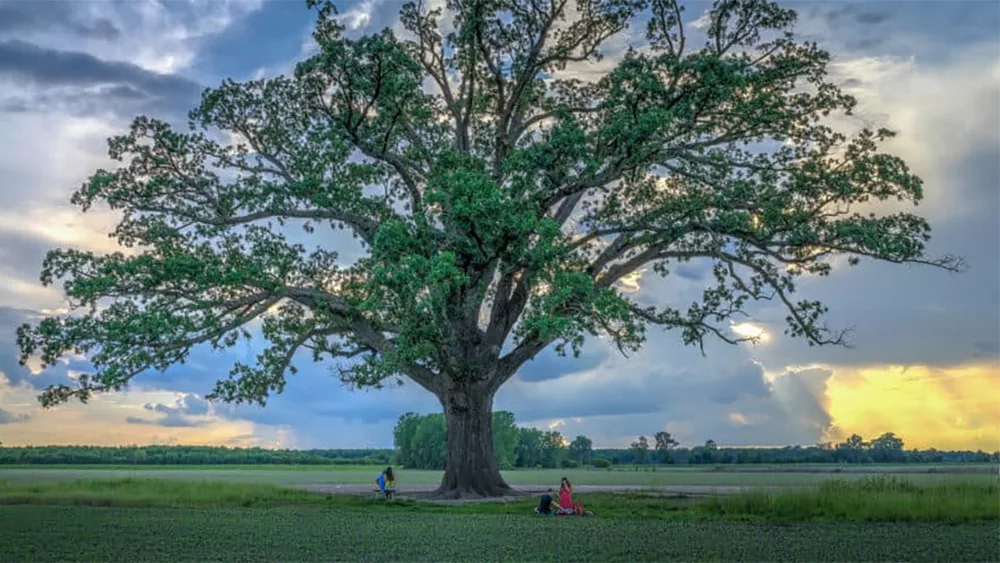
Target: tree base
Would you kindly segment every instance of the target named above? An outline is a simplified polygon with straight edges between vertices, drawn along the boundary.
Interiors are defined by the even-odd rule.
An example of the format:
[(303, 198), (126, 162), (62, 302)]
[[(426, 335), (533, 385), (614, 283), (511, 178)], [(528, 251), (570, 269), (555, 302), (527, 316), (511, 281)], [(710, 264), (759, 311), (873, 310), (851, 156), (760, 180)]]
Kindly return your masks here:
[(498, 483), (478, 483), (474, 486), (464, 487), (448, 487), (443, 484), (431, 493), (428, 498), (434, 500), (478, 500), (494, 498), (514, 496), (518, 492), (502, 481)]
[(446, 420), (448, 447), (448, 456), (441, 484), (433, 496), (439, 500), (484, 499), (508, 496), (515, 493), (503, 478), (494, 455), (492, 427), (492, 393), (484, 389), (466, 389), (461, 391), (453, 390), (441, 398)]

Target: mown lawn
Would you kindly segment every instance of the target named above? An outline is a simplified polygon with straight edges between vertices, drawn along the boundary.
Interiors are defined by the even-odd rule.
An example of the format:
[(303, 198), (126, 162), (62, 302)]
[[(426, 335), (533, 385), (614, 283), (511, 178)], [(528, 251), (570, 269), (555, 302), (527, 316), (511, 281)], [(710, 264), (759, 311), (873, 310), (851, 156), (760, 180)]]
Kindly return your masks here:
[(954, 525), (938, 523), (778, 523), (709, 521), (695, 522), (648, 520), (570, 519), (506, 515), (366, 512), (346, 511), (336, 507), (294, 506), (259, 508), (136, 508), (32, 505), (0, 507), (0, 560), (5, 561), (402, 561), (858, 561), (998, 561), (997, 529), (995, 521)]

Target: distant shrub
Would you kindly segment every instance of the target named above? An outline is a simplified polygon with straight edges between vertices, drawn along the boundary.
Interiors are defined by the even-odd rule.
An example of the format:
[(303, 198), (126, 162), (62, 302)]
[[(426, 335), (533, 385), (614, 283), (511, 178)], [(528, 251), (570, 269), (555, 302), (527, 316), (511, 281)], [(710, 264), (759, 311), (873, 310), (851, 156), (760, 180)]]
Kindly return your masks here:
[(591, 460), (591, 465), (596, 468), (610, 468), (611, 463), (608, 459), (600, 457)]

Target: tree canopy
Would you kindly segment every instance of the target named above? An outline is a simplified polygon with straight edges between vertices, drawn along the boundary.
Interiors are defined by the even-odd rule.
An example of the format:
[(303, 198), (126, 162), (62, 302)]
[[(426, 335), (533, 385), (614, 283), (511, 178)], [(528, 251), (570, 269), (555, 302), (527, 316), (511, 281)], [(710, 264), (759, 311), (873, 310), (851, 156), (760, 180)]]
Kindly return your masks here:
[[(124, 388), (136, 374), (182, 363), (195, 345), (230, 346), (258, 329), (268, 344), (252, 364), (237, 363), (209, 395), (213, 400), (261, 403), (283, 389), (303, 351), (315, 361), (334, 361), (343, 382), (365, 388), (409, 379), (441, 398), (451, 450), (443, 490), (489, 495), (505, 488), (493, 458), (490, 413), (494, 393), (527, 361), (549, 346), (578, 353), (587, 335), (607, 338), (624, 353), (640, 348), (649, 325), (679, 331), (685, 343), (701, 345), (707, 335), (738, 343), (723, 322), (755, 300), (775, 300), (787, 309), (787, 334), (821, 345), (843, 343), (843, 333), (825, 327), (821, 302), (794, 298), (797, 277), (829, 275), (836, 256), (958, 268), (957, 258), (924, 256), (931, 226), (917, 214), (864, 212), (875, 201), (919, 202), (924, 186), (901, 159), (878, 149), (893, 131), (865, 129), (849, 138), (823, 119), (832, 114), (850, 114), (857, 102), (828, 79), (829, 53), (794, 34), (795, 12), (763, 0), (716, 0), (700, 45), (694, 45), (683, 24), (683, 7), (673, 0), (448, 0), (444, 10), (408, 1), (399, 12), (404, 34), (386, 29), (357, 38), (348, 38), (332, 4), (312, 1), (318, 50), (285, 76), (240, 82), (231, 79), (205, 91), (185, 133), (158, 119), (141, 116), (108, 143), (115, 170), (98, 170), (71, 198), (82, 210), (104, 204), (122, 215), (112, 235), (126, 248), (113, 254), (61, 249), (47, 254), (40, 279), (47, 285), (61, 278), (74, 312), (19, 329), (22, 362), (36, 354), (48, 366), (67, 353), (87, 354), (95, 369), (72, 386), (51, 386), (39, 397), (45, 406)], [(622, 279), (647, 270), (663, 276), (692, 259), (710, 264), (712, 278), (698, 303), (642, 305), (620, 289)], [(642, 44), (627, 48), (604, 75), (588, 81), (571, 72), (604, 56), (608, 41), (636, 22), (646, 22)], [(346, 230), (362, 244), (366, 255), (348, 262), (329, 243), (330, 228)]]

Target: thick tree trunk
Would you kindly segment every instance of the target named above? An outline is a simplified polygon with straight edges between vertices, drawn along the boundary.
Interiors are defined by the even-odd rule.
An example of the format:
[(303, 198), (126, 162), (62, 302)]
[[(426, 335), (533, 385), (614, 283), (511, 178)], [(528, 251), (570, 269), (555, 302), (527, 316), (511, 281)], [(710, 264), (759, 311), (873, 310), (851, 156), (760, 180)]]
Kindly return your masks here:
[(448, 458), (444, 476), (435, 496), (442, 498), (496, 497), (511, 493), (511, 489), (501, 476), (494, 454), (492, 428), (492, 393), (478, 389), (460, 390), (453, 389), (440, 396), (446, 418), (448, 446)]

